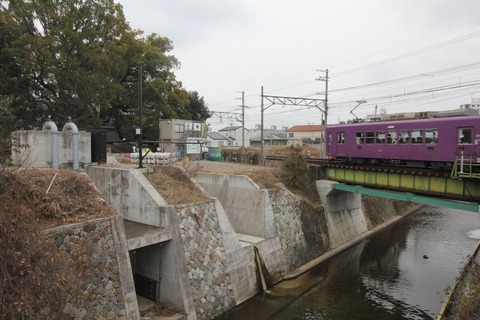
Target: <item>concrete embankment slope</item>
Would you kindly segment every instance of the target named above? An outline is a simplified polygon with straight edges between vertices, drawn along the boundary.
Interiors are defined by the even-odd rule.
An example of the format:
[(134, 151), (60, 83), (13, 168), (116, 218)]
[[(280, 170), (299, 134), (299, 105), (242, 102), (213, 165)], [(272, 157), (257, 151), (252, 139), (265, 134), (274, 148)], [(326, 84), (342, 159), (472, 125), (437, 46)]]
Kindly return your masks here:
[(362, 201), (362, 197), (358, 194), (343, 192), (331, 189), (331, 181), (319, 181), (317, 185), (323, 207), (313, 208), (283, 187), (276, 190), (262, 190), (247, 176), (211, 173), (198, 173), (195, 178), (204, 189), (211, 195), (219, 199), (233, 227), (240, 237), (247, 235), (258, 239), (253, 244), (259, 251), (262, 257), (266, 275), (270, 285), (282, 279), (287, 273), (319, 256), (367, 233), (371, 229), (382, 223), (419, 207), (418, 205), (369, 197), (365, 197), (366, 201)]
[[(114, 168), (90, 167), (86, 170), (98, 188), (124, 218), (126, 228), (135, 228), (135, 233), (126, 229), (128, 253), (131, 257), (133, 277), (141, 276), (154, 282), (158, 287), (157, 301), (171, 305), (183, 311), (188, 319), (212, 319), (256, 294), (260, 288), (270, 286), (280, 281), (290, 272), (334, 248), (338, 248), (382, 222), (403, 213), (401, 206), (390, 206), (398, 212), (389, 213), (384, 204), (390, 201), (381, 199), (382, 207), (379, 214), (369, 215), (369, 209), (376, 201), (370, 201), (366, 206), (363, 200), (327, 192), (324, 197), (328, 203), (313, 208), (286, 189), (280, 187), (274, 190), (261, 189), (248, 177), (235, 175), (199, 173), (195, 178), (199, 188), (210, 195), (210, 199), (203, 202), (178, 205), (169, 205), (145, 177), (145, 173), (135, 169), (129, 170)], [(136, 234), (130, 240), (128, 234)]]
[(213, 197), (218, 198), (231, 224), (244, 248), (249, 247), (258, 251), (259, 255), (250, 258), (262, 261), (253, 261), (258, 265), (262, 266), (266, 282), (266, 286), (270, 286), (282, 279), (283, 275), (287, 272), (285, 256), (277, 232), (271, 203), (268, 190), (260, 189), (250, 178), (240, 175), (219, 174), (213, 173), (197, 173), (195, 180)]

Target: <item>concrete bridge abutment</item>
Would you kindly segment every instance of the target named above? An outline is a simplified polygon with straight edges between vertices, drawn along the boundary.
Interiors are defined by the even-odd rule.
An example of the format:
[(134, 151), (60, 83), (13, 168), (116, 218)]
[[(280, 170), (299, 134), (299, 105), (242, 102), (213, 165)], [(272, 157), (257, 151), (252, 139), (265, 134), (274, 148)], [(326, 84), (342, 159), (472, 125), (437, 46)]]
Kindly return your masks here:
[(368, 228), (362, 207), (361, 198), (361, 194), (336, 190), (332, 187), (339, 182), (327, 180), (318, 180), (316, 183), (321, 202), (325, 207), (325, 216), (329, 233), (329, 238), (331, 249), (335, 248), (344, 243), (367, 231)]

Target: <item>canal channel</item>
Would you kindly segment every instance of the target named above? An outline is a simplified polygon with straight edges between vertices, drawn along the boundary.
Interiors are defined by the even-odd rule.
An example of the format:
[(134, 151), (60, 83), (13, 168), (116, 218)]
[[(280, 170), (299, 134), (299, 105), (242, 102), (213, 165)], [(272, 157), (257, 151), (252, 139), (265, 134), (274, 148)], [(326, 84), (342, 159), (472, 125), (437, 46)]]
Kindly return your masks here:
[(473, 252), (480, 238), (480, 215), (451, 209), (432, 207), (423, 207), (395, 224), (335, 256), (295, 279), (283, 281), (267, 291), (252, 298), (216, 319), (279, 319), (430, 319), (435, 319), (447, 294), (448, 288), (453, 285), (468, 256)]

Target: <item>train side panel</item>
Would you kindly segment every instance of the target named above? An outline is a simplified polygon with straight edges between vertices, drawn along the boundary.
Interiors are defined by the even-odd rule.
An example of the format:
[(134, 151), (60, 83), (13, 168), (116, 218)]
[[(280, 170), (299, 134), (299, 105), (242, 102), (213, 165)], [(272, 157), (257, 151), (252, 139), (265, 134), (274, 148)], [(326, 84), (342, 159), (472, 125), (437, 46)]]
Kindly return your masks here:
[(449, 163), (454, 162), (456, 155), (460, 152), (458, 147), (460, 143), (466, 156), (471, 156), (476, 163), (480, 163), (480, 116), (475, 116), (462, 117), (441, 118), (378, 122), (330, 126), (327, 127), (327, 156), (342, 159), (364, 159), (398, 161), (445, 162)]

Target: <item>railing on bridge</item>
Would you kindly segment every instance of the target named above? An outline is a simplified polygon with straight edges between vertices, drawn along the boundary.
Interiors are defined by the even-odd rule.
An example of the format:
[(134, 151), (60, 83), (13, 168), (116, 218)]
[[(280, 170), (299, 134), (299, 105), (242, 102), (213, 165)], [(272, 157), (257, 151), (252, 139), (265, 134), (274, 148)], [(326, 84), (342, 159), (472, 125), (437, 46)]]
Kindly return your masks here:
[(480, 179), (480, 164), (474, 162), (474, 156), (467, 155), (461, 154), (456, 156), (454, 164), (452, 170), (451, 174), (451, 178), (455, 179), (468, 178), (476, 179)]

